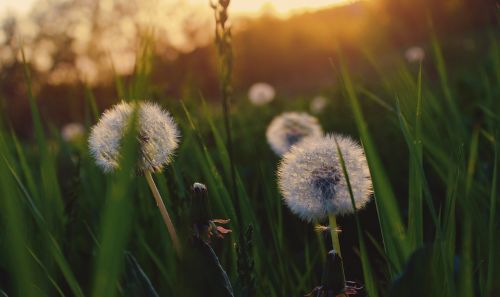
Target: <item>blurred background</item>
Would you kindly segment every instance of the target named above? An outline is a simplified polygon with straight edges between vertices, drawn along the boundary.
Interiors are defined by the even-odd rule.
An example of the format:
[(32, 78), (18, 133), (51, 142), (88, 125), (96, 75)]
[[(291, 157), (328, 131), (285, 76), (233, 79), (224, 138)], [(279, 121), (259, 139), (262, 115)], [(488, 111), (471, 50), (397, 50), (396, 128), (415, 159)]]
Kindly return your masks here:
[[(465, 171), (464, 152), (468, 150), (468, 133), (474, 130), (475, 141), (482, 140), (477, 156), (477, 185), (470, 200), (481, 205), (476, 209), (479, 238), (486, 234), (482, 225), (488, 205), (485, 199), (494, 163), (489, 141), (494, 138), (489, 121), (498, 121), (500, 65), (498, 55), (500, 4), (498, 0), (331, 0), (231, 0), (229, 7), (233, 52), (232, 108), (230, 113), (235, 149), (235, 161), (250, 205), (245, 222), (251, 222), (256, 229), (255, 254), (259, 292), (275, 292), (263, 296), (291, 296), (308, 292), (319, 283), (323, 253), (312, 226), (293, 216), (283, 203), (276, 187), (276, 170), (279, 159), (266, 144), (265, 131), (272, 118), (284, 111), (296, 110), (313, 112), (327, 132), (335, 131), (360, 139), (349, 101), (339, 69), (339, 48), (347, 63), (371, 133), (405, 221), (411, 220), (407, 197), (412, 197), (410, 154), (396, 109), (415, 122), (416, 94), (422, 95), (426, 182), (438, 209), (444, 209), (452, 194), (462, 198), (463, 179), (451, 180), (447, 174)], [(46, 160), (42, 149), (35, 140), (33, 128), (42, 125), (47, 132), (55, 170), (49, 173), (33, 170), (36, 182), (44, 186), (49, 175), (59, 182), (69, 223), (61, 225), (65, 232), (60, 241), (81, 286), (87, 291), (91, 282), (92, 260), (97, 250), (88, 234), (100, 227), (99, 217), (108, 185), (88, 154), (84, 137), (75, 145), (66, 143), (65, 128), (71, 122), (85, 135), (101, 112), (121, 99), (146, 99), (158, 102), (172, 112), (182, 131), (182, 143), (174, 162), (159, 178), (173, 210), (174, 221), (182, 219), (189, 187), (194, 181), (207, 183), (212, 198), (221, 197), (229, 201), (229, 179), (223, 120), (216, 49), (214, 12), (206, 0), (0, 0), (0, 123), (12, 128), (16, 150), (26, 149), (30, 167)], [(141, 238), (128, 245), (163, 297), (179, 284), (169, 276), (177, 275), (176, 266), (170, 263), (167, 235), (155, 219), (156, 211), (151, 206), (143, 180), (135, 192), (138, 213), (133, 232)], [(374, 202), (361, 212), (363, 229), (371, 237), (368, 252), (381, 287), (389, 287), (392, 280), (375, 244), (382, 241)], [(354, 219), (348, 217), (340, 219), (347, 272), (351, 280), (363, 280)], [(257, 82), (269, 83), (276, 94), (275, 100), (258, 106), (248, 98), (248, 89)], [(215, 243), (214, 247), (233, 282), (238, 272), (234, 255), (228, 252), (235, 241)], [(434, 228), (426, 210), (424, 216), (425, 243), (433, 242)], [(42, 119), (38, 124), (30, 109), (30, 90), (34, 93)], [(11, 289), (10, 273), (0, 266), (0, 289)], [(161, 243), (153, 248), (162, 260), (152, 262), (144, 242)], [(460, 108), (460, 117), (454, 119), (446, 100), (450, 100)], [(224, 217), (224, 208), (219, 205), (214, 217)], [(48, 184), (46, 197), (59, 187)], [(417, 289), (424, 278), (414, 277), (414, 284)], [(421, 89), (416, 85), (420, 73), (424, 82)], [(31, 75), (31, 89), (25, 75), (25, 69)], [(457, 263), (455, 254), (450, 253), (449, 260)], [(500, 267), (500, 256), (492, 266)], [(10, 254), (0, 254), (0, 258), (9, 259)], [(489, 237), (479, 241), (485, 247)], [(7, 240), (0, 240), (0, 246), (9, 244)], [(49, 215), (53, 208), (45, 206)], [(481, 254), (477, 263), (485, 261)], [(33, 193), (39, 192), (33, 183)]]
[[(177, 101), (185, 95), (186, 87), (202, 94), (209, 100), (217, 99), (218, 91), (215, 57), (213, 12), (206, 0), (24, 0), (18, 1), (0, 0), (0, 95), (13, 125), (20, 135), (29, 136), (31, 124), (25, 117), (28, 111), (28, 102), (22, 74), (21, 51), (22, 47), (32, 72), (33, 86), (44, 115), (57, 125), (83, 119), (82, 109), (86, 87), (91, 88), (101, 108), (107, 106), (117, 98), (114, 78), (120, 77), (126, 80), (132, 75), (145, 35), (154, 40), (151, 50), (153, 63), (149, 79), (156, 85), (151, 95), (155, 97), (169, 97)], [(233, 32), (234, 54), (234, 89), (236, 94), (245, 92), (249, 86), (258, 81), (264, 81), (276, 86), (278, 95), (285, 98), (330, 89), (334, 78), (330, 60), (334, 58), (336, 46), (341, 45), (355, 72), (367, 77), (377, 74), (364, 72), (366, 63), (360, 59), (365, 52), (370, 52), (380, 65), (390, 66), (396, 60), (405, 58), (405, 51), (415, 46), (425, 51), (431, 30), (444, 38), (442, 42), (450, 67), (458, 69), (474, 62), (474, 56), (483, 56), (486, 30), (495, 30), (499, 8), (497, 0), (418, 0), (378, 0), (356, 1), (349, 0), (267, 1), (232, 0), (230, 6), (230, 20)]]

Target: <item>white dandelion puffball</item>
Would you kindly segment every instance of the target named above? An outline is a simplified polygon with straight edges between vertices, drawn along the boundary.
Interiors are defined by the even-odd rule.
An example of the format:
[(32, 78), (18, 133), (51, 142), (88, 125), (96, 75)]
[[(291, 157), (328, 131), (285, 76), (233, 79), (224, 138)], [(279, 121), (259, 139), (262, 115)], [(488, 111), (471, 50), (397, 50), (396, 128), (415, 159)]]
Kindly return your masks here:
[(138, 133), (137, 137), (140, 143), (140, 152), (139, 169), (143, 171), (152, 171), (156, 172), (161, 171), (163, 167), (170, 162), (174, 151), (178, 146), (179, 132), (177, 126), (169, 112), (162, 109), (156, 104), (148, 102), (131, 103), (121, 102), (104, 112), (100, 120), (92, 129), (89, 141), (90, 150), (95, 159), (97, 164), (106, 172), (111, 172), (117, 168), (120, 156), (121, 143), (136, 103), (139, 107), (138, 114)]
[(274, 87), (273, 87), (267, 83), (259, 82), (261, 83), (256, 83), (250, 87), (248, 94), (248, 96), (251, 102), (255, 105), (259, 106), (264, 105), (270, 102), (274, 99), (275, 95), (275, 91)]
[(291, 147), (299, 143), (306, 138), (311, 137), (323, 137), (323, 131), (317, 119), (314, 117), (304, 112), (285, 112), (273, 119), (267, 128), (266, 135), (267, 140), (273, 151), (279, 156), (281, 156), (290, 150)]
[(61, 134), (63, 139), (68, 142), (76, 141), (83, 138), (83, 137), (85, 133), (85, 129), (83, 125), (79, 123), (69, 123), (64, 126), (61, 130)]
[(321, 113), (324, 110), (328, 103), (328, 99), (326, 97), (322, 96), (317, 96), (311, 101), (310, 105), (310, 109), (312, 113), (317, 114)]
[(325, 137), (302, 143), (293, 147), (283, 158), (278, 168), (278, 183), (285, 202), (292, 212), (307, 221), (315, 221), (325, 219), (329, 214), (338, 215), (343, 215), (355, 212), (354, 211), (346, 180), (344, 176), (335, 140), (336, 139), (344, 160), (354, 196), (356, 210), (364, 207), (370, 200), (372, 192), (372, 183), (366, 158), (362, 147), (349, 137), (336, 134), (330, 134)]
[(408, 48), (405, 53), (405, 58), (406, 58), (408, 62), (412, 63), (416, 62), (420, 62), (424, 59), (425, 55), (425, 54), (424, 50), (421, 47), (415, 46)]

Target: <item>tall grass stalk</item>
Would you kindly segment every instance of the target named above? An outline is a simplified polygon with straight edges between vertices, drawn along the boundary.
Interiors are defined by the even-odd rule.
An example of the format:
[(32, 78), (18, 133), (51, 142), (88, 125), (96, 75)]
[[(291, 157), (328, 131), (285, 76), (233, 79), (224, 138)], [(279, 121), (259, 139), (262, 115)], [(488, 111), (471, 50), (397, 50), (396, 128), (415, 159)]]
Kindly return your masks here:
[(240, 202), (238, 198), (236, 171), (234, 160), (233, 142), (231, 129), (230, 108), (231, 92), (232, 66), (233, 58), (231, 40), (231, 29), (227, 23), (228, 17), (228, 7), (231, 0), (220, 0), (215, 3), (210, 2), (213, 9), (216, 23), (215, 30), (215, 41), (217, 49), (218, 58), (219, 82), (220, 89), (225, 131), (227, 140), (226, 141), (231, 173), (231, 181), (233, 198), (236, 213), (239, 218), (241, 213), (240, 206)]

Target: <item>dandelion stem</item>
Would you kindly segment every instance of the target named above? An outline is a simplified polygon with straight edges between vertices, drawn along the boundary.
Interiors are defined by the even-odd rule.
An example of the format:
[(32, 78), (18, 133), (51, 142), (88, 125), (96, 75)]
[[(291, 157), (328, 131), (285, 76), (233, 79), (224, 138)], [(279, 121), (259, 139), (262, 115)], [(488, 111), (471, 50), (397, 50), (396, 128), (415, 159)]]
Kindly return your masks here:
[(333, 247), (340, 258), (341, 269), (343, 278), (344, 282), (346, 280), (345, 275), (342, 256), (340, 246), (339, 238), (337, 230), (337, 224), (335, 215), (331, 214), (328, 215), (329, 220), (330, 230), (332, 242)]
[(177, 235), (173, 224), (164, 203), (155, 183), (150, 171), (145, 171), (144, 173), (148, 184), (151, 190), (164, 221), (173, 242), (174, 247), (176, 251), (179, 256), (181, 255), (181, 250), (179, 240)]

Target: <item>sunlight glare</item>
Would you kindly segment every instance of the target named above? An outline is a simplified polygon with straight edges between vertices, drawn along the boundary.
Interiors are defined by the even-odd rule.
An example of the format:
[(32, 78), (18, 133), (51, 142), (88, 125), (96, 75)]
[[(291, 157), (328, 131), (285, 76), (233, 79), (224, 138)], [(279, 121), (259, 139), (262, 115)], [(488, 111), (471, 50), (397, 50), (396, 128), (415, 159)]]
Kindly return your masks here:
[[(281, 16), (289, 16), (294, 13), (318, 9), (333, 6), (347, 4), (359, 1), (360, 0), (276, 0), (272, 1), (268, 0), (231, 0), (230, 7), (230, 11), (236, 15), (245, 16), (257, 16), (266, 13), (272, 13)], [(12, 1), (0, 0), (0, 10), (9, 11), (14, 11), (15, 13), (26, 14), (37, 0), (22, 0)], [(185, 0), (189, 3), (195, 6), (208, 6), (209, 0)], [(172, 0), (158, 0), (164, 2), (175, 2)]]
[[(295, 13), (319, 9), (332, 6), (343, 5), (356, 2), (360, 0), (275, 0), (271, 1), (267, 0), (254, 0), (250, 1), (246, 0), (231, 0), (229, 8), (233, 14), (247, 16), (257, 16), (266, 13), (272, 13), (277, 15), (286, 17)], [(188, 1), (194, 4), (202, 4), (199, 2), (206, 2), (203, 0), (190, 0)]]

